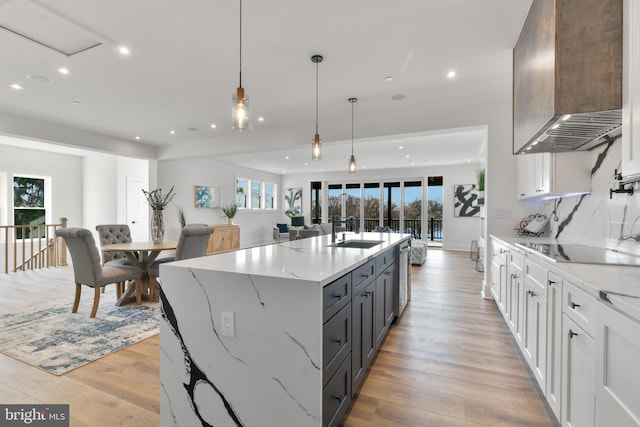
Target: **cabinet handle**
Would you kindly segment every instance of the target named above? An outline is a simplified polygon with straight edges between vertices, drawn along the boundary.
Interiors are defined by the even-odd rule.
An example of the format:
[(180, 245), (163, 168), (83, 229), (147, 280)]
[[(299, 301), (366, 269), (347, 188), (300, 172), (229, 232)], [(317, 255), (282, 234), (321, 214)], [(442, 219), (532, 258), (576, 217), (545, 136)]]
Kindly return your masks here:
[(530, 295), (528, 296), (535, 297), (537, 295), (535, 291), (528, 290), (527, 293)]
[(574, 337), (575, 336), (579, 335), (580, 334), (573, 332), (570, 328), (569, 331), (569, 337), (570, 339)]
[(338, 400), (339, 403), (341, 403), (344, 397), (345, 396), (334, 396), (334, 399)]
[(363, 295), (368, 298), (371, 293), (371, 291), (365, 291), (367, 292), (363, 292)]
[(333, 294), (333, 298), (338, 298), (336, 299), (340, 300), (344, 297), (343, 296), (342, 294)]
[(576, 307), (580, 307), (580, 304), (577, 304), (573, 302), (571, 302), (570, 305), (572, 309), (575, 309)]
[(383, 274), (387, 275), (391, 275), (391, 271), (387, 271)]
[(361, 277), (365, 278), (365, 279), (369, 277), (369, 275), (367, 274), (361, 274)]
[(552, 280), (548, 280), (548, 285), (551, 286), (555, 284), (556, 284), (556, 282)]
[(342, 341), (341, 339), (333, 339), (333, 341), (339, 345), (341, 345)]

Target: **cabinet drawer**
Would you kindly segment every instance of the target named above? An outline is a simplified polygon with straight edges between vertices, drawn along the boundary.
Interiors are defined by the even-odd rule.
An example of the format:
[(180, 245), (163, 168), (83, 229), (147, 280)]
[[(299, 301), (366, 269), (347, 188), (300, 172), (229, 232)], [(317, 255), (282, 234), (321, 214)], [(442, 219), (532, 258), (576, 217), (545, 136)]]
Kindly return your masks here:
[(323, 391), (323, 404), (322, 409), (323, 415), (322, 426), (338, 426), (351, 401), (351, 388), (350, 357), (345, 357), (334, 375), (327, 384)]
[(323, 331), (323, 385), (334, 375), (345, 355), (351, 352), (351, 304), (347, 304), (334, 316), (329, 321), (324, 324)]
[(563, 280), (563, 312), (569, 317), (586, 332), (593, 337), (595, 332), (595, 326), (594, 326), (597, 302), (594, 298), (567, 280)]
[(396, 260), (396, 247), (394, 247), (381, 254), (376, 257), (376, 266), (377, 272), (381, 272), (385, 270), (389, 265), (393, 264)]
[[(518, 272), (522, 272), (523, 268), (524, 258), (522, 254), (514, 250), (512, 250), (508, 252), (508, 257), (510, 265), (511, 272), (513, 273), (517, 270)], [(522, 277), (521, 274), (520, 277)]]
[(523, 272), (525, 280), (529, 281), (536, 293), (541, 294), (545, 299), (547, 296), (547, 269), (534, 262), (527, 258), (525, 258), (524, 261), (524, 272)]
[(325, 322), (338, 312), (343, 307), (351, 301), (351, 273), (344, 276), (324, 287), (323, 292), (323, 322)]
[(375, 279), (376, 273), (376, 259), (372, 259), (363, 265), (359, 267), (352, 271), (352, 296), (356, 296), (360, 292), (369, 284)]

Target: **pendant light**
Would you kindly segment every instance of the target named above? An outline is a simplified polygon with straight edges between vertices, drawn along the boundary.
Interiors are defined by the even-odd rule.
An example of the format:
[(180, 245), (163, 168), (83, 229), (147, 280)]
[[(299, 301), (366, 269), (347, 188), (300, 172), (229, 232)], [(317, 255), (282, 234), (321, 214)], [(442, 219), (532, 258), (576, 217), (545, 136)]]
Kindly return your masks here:
[(359, 100), (356, 98), (349, 98), (348, 100), (351, 104), (352, 115), (351, 128), (351, 138), (352, 142), (351, 147), (351, 156), (349, 162), (349, 174), (355, 174), (356, 168), (356, 160), (354, 154), (354, 104)]
[(242, 86), (242, 0), (239, 0), (240, 10), (239, 17), (239, 47), (240, 45), (239, 54), (239, 86), (232, 98), (232, 123), (233, 121), (232, 129), (242, 132), (248, 127), (249, 123), (248, 109), (249, 105), (248, 99), (244, 93), (244, 89)]
[(312, 160), (322, 160), (321, 146), (321, 142), (320, 137), (318, 131), (318, 64), (323, 61), (323, 56), (319, 55), (314, 55), (311, 57), (311, 61), (316, 64), (316, 110), (315, 133), (314, 138), (312, 144)]

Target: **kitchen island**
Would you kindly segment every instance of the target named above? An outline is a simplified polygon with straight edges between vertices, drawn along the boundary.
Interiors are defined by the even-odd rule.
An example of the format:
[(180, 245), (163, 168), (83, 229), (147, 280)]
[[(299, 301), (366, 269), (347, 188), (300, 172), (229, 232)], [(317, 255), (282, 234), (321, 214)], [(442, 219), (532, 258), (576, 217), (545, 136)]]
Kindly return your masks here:
[(252, 248), (205, 257), (163, 264), (161, 268), (163, 318), (161, 322), (161, 425), (270, 426), (322, 426), (337, 425), (366, 374), (366, 370), (396, 314), (395, 308), (398, 297), (399, 247), (410, 245), (410, 235), (387, 233), (347, 234), (347, 241), (380, 242), (369, 248), (333, 246), (329, 235)]

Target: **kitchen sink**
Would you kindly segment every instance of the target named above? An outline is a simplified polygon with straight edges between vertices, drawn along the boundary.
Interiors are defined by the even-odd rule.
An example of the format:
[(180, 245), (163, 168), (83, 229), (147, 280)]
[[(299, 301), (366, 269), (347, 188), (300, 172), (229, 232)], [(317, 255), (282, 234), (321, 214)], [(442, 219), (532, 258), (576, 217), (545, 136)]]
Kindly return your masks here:
[(385, 241), (361, 240), (349, 240), (347, 241), (341, 241), (327, 246), (331, 247), (350, 248), (367, 249), (380, 244)]

